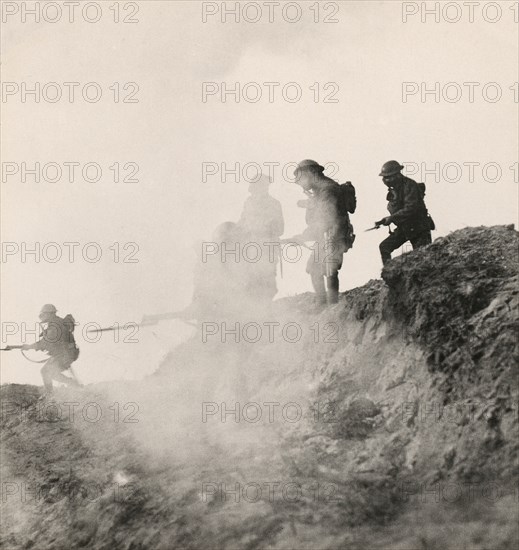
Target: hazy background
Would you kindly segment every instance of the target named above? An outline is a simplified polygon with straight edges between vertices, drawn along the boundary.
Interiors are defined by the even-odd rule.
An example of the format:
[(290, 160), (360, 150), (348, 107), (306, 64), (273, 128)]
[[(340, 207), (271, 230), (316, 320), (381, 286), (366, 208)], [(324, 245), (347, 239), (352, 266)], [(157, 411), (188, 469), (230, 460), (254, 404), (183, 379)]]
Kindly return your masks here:
[[(76, 262), (36, 263), (31, 255), (24, 264), (19, 254), (2, 263), (2, 322), (34, 324), (42, 303), (54, 302), (61, 316), (72, 311), (81, 328), (90, 321), (105, 325), (139, 321), (143, 314), (181, 309), (190, 303), (195, 256), (193, 242), (209, 239), (216, 224), (239, 218), (249, 182), (213, 176), (202, 182), (202, 163), (292, 163), (307, 157), (339, 165), (338, 181), (351, 180), (357, 188), (358, 210), (352, 219), (358, 238), (340, 273), (342, 291), (379, 277), (381, 267), (378, 245), (385, 232), (362, 232), (386, 213), (385, 189), (378, 176), (382, 163), (393, 158), (405, 163), (497, 162), (504, 172), (497, 183), (485, 182), (478, 167), (471, 183), (467, 167), (457, 184), (427, 176), (427, 205), (438, 226), (434, 239), (464, 226), (515, 223), (517, 219), (517, 180), (509, 167), (518, 161), (518, 106), (509, 87), (518, 81), (518, 33), (510, 2), (502, 2), (502, 20), (493, 24), (485, 21), (476, 8), (474, 23), (469, 23), (467, 12), (459, 23), (421, 23), (418, 14), (403, 24), (401, 2), (338, 2), (337, 24), (314, 23), (308, 3), (302, 2), (303, 20), (291, 24), (278, 17), (268, 24), (266, 8), (261, 23), (224, 23), (217, 15), (202, 23), (202, 2), (139, 1), (138, 24), (115, 24), (105, 1), (102, 20), (92, 25), (77, 17), (76, 23), (20, 23), (19, 15), (2, 24), (2, 80), (16, 82), (99, 82), (104, 92), (101, 102), (90, 104), (78, 98), (75, 103), (20, 102), (20, 95), (2, 99), (2, 162), (98, 162), (105, 176), (97, 183), (86, 183), (78, 173), (75, 182), (35, 183), (32, 177), (22, 184), (19, 174), (2, 183), (2, 242), (33, 243), (99, 242), (104, 254), (98, 263), (88, 264), (76, 253)], [(191, 329), (174, 320), (137, 333), (138, 343), (115, 343), (113, 335), (105, 334), (98, 343), (86, 343), (78, 332), (81, 354), (76, 370), (84, 381), (140, 377), (154, 370), (166, 351), (187, 336)], [(417, 95), (402, 103), (402, 82), (498, 82), (504, 93), (499, 103), (485, 103), (477, 87), (474, 103), (469, 103), (467, 89), (459, 103), (420, 101)], [(280, 82), (273, 105), (264, 98), (255, 104), (212, 96), (202, 104), (202, 82)], [(304, 229), (304, 212), (295, 205), (302, 196), (300, 188), (284, 180), (279, 167), (270, 193), (282, 202), (288, 237)], [(39, 369), (15, 353), (2, 353), (1, 382), (39, 383)], [(285, 264), (278, 297), (312, 290), (304, 259), (295, 265)], [(109, 88), (114, 82), (139, 84), (138, 104), (114, 103)], [(115, 183), (109, 167), (115, 162), (139, 164), (138, 183)], [(339, 103), (314, 103), (309, 85), (337, 82)], [(114, 263), (110, 245), (136, 242), (138, 263)], [(280, 88), (291, 80), (304, 88), (302, 100), (293, 104), (283, 101)], [(2, 335), (2, 345), (19, 342), (22, 335)], [(121, 331), (120, 340), (131, 333)]]

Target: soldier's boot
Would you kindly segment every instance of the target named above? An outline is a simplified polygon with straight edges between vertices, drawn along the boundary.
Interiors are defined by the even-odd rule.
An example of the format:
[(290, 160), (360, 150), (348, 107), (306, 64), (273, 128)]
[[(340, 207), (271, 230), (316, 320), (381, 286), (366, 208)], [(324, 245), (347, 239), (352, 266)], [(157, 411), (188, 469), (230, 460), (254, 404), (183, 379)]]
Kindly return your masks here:
[(333, 304), (337, 304), (339, 300), (339, 284), (338, 273), (327, 278), (327, 289), (328, 287), (327, 294), (328, 304), (332, 305)]

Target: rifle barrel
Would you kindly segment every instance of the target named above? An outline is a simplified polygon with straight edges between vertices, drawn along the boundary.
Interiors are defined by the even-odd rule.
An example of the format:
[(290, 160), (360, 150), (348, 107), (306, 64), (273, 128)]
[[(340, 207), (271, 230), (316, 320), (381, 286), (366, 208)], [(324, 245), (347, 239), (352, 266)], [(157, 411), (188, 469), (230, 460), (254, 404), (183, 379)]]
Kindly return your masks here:
[(86, 332), (89, 333), (97, 333), (102, 332), (118, 330), (117, 329), (116, 327), (105, 327), (107, 328), (91, 329)]
[(159, 314), (148, 315), (144, 315), (140, 325), (150, 324), (154, 324), (161, 320), (182, 318), (183, 314), (182, 310), (181, 312), (171, 312)]
[[(158, 323), (159, 321), (167, 319), (180, 319), (185, 320), (184, 316), (182, 311), (178, 312), (170, 312), (161, 314), (149, 315), (144, 315), (140, 323), (127, 323), (123, 328), (127, 326), (136, 326), (140, 327), (154, 325)], [(90, 333), (99, 333), (111, 331), (120, 330), (121, 327), (115, 326), (110, 326), (112, 327), (107, 327), (91, 329), (86, 332)]]
[(196, 316), (188, 311), (183, 310), (181, 311), (173, 312), (161, 314), (154, 315), (144, 316), (139, 326), (148, 326), (157, 324), (160, 320), (175, 319), (180, 320), (185, 323), (196, 327), (198, 325), (190, 320), (196, 318)]

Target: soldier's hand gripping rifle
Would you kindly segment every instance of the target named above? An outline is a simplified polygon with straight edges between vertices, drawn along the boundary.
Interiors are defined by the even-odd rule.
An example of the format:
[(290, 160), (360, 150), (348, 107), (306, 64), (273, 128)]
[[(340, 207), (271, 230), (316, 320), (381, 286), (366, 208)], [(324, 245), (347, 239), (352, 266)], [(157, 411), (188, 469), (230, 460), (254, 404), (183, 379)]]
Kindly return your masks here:
[(372, 230), (377, 230), (383, 225), (385, 225), (385, 218), (381, 219), (383, 220), (376, 221), (374, 226), (370, 228), (365, 230), (365, 232), (374, 231)]

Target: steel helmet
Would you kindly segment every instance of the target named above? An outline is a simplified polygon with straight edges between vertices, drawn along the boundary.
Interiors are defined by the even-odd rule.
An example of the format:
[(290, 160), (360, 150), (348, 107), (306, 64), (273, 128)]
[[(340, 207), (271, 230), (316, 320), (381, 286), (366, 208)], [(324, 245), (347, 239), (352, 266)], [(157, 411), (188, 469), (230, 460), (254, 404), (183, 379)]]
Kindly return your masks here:
[(56, 307), (52, 304), (45, 304), (41, 309), (40, 314), (43, 313), (56, 313), (57, 311)]
[(401, 171), (401, 170), (405, 167), (398, 162), (399, 161), (392, 160), (387, 162), (382, 166), (381, 173), (380, 172), (379, 176), (384, 176), (382, 177), (389, 176), (395, 175)]
[(297, 175), (297, 173), (303, 170), (308, 169), (314, 169), (319, 172), (323, 172), (325, 168), (315, 161), (310, 159), (305, 159), (298, 164), (294, 172), (294, 175)]

